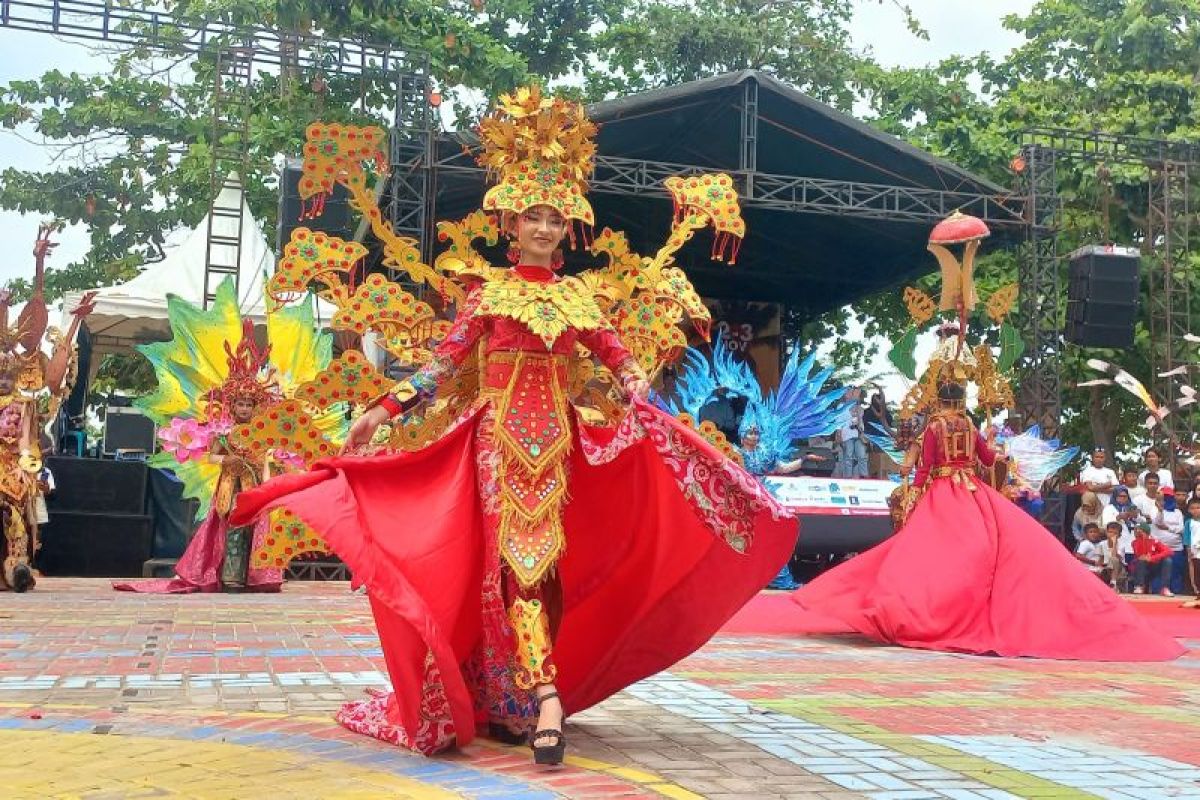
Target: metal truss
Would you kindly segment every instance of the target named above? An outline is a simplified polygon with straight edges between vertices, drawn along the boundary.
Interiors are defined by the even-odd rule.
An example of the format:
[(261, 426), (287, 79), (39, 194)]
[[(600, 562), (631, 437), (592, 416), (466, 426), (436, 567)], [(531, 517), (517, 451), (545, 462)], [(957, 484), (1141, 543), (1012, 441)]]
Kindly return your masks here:
[[(743, 207), (759, 207), (798, 213), (809, 213), (881, 220), (937, 223), (956, 210), (976, 215), (992, 226), (1015, 228), (1025, 227), (1024, 198), (1016, 197), (768, 174), (760, 172), (734, 172), (735, 180), (739, 181), (739, 201)], [(595, 159), (595, 171), (589, 183), (589, 191), (621, 195), (668, 195), (663, 183), (668, 177), (708, 172), (711, 168), (665, 162), (640, 160), (598, 155)], [(449, 173), (483, 173), (468, 153), (456, 152), (437, 160), (436, 169)]]
[(745, 81), (743, 85), (743, 95), (741, 103), (739, 168), (743, 174), (743, 192), (748, 196), (754, 196), (756, 191), (758, 128), (758, 85), (756, 81)]
[(430, 166), (433, 161), (434, 111), (429, 102), (430, 83), (425, 73), (403, 73), (398, 76), (395, 120), (391, 135), (390, 158), (390, 177), (391, 183), (389, 217), (395, 233), (421, 240), (423, 255), (428, 262), (430, 206), (434, 194), (431, 184), (432, 179)]
[[(1040, 150), (1075, 160), (1144, 165), (1150, 169), (1147, 237), (1154, 254), (1154, 262), (1148, 270), (1149, 318), (1152, 348), (1151, 366), (1153, 391), (1156, 401), (1169, 404), (1178, 397), (1179, 376), (1160, 377), (1164, 373), (1187, 362), (1184, 336), (1191, 331), (1189, 258), (1189, 173), (1192, 166), (1200, 164), (1200, 143), (1046, 128), (1026, 131), (1023, 135), (1024, 152), (1032, 173), (1033, 160), (1027, 154)], [(1171, 419), (1172, 430), (1190, 442), (1196, 431), (1196, 416), (1189, 408)], [(1041, 188), (1041, 197), (1051, 192), (1057, 205), (1057, 186), (1048, 184)], [(1040, 267), (1030, 263), (1029, 272), (1041, 272)], [(1022, 295), (1027, 291), (1023, 274)], [(1034, 337), (1033, 331), (1027, 331), (1027, 340)], [(1171, 447), (1171, 460), (1173, 465), (1175, 448)], [(1033, 260), (1039, 259), (1034, 246)], [(1036, 227), (1036, 211), (1031, 220)]]
[[(1028, 215), (1026, 231), (1025, 256), (1019, 264), (1019, 305), (1025, 349), (1019, 371), (1021, 376), (1016, 407), (1025, 426), (1038, 423), (1046, 436), (1057, 437), (1061, 422), (1062, 400), (1062, 325), (1059, 318), (1059, 301), (1061, 293), (1061, 273), (1057, 242), (1061, 206), (1057, 190), (1056, 150), (1037, 144), (1023, 146), (1021, 153), (1026, 165), (1021, 177)], [(1042, 520), (1055, 531), (1061, 530), (1065, 515), (1064, 499), (1058, 489), (1058, 479), (1053, 479), (1044, 486), (1045, 505)]]
[(1113, 163), (1161, 164), (1171, 162), (1190, 164), (1200, 163), (1200, 144), (1131, 136), (1050, 128), (1038, 128), (1023, 131), (1022, 144), (1058, 151), (1075, 159), (1102, 161)]
[[(1154, 250), (1154, 259), (1147, 272), (1149, 294), (1152, 355), (1151, 364), (1155, 400), (1168, 405), (1179, 398), (1180, 376), (1161, 376), (1177, 367), (1191, 362), (1185, 337), (1191, 330), (1189, 261), (1189, 169), (1186, 163), (1166, 162), (1154, 167), (1149, 184), (1148, 238)], [(1183, 442), (1192, 444), (1196, 431), (1195, 416), (1189, 407), (1174, 413), (1169, 420), (1171, 431)]]
[(250, 105), (250, 90), (256, 52), (250, 48), (226, 48), (218, 52), (212, 115), (212, 160), (210, 166), (210, 203), (207, 221), (206, 250), (202, 303), (206, 310), (214, 300), (218, 287), (226, 277), (233, 277), (235, 297), (241, 297), (239, 289), (242, 235), (245, 223), (244, 182), (247, 169)]
[(350, 581), (351, 574), (347, 566), (339, 561), (294, 561), (287, 567), (285, 577), (288, 580), (313, 581)]
[[(391, 133), (388, 214), (394, 233), (418, 240), (420, 244), (422, 262), (432, 263), (434, 205), (436, 196), (435, 173), (433, 169), (436, 109), (431, 106), (429, 98), (432, 88), (426, 72), (403, 72), (398, 76), (395, 119)], [(386, 270), (388, 279), (398, 284), (419, 299), (424, 299), (426, 286), (412, 281), (406, 272), (389, 266)], [(390, 376), (399, 380), (411, 372), (389, 356), (384, 365), (384, 371)]]
[(124, 8), (114, 3), (89, 0), (0, 0), (0, 27), (50, 34), (80, 40), (196, 53), (209, 52), (236, 45), (253, 46), (259, 64), (278, 66), (285, 64), (301, 68), (319, 70), (328, 74), (353, 75), (377, 73), (389, 76), (409, 67), (411, 53), (407, 49), (352, 41), (326, 40), (313, 36), (289, 34), (273, 28), (233, 26), (225, 23), (182, 19), (168, 12)]
[(1027, 167), (1021, 174), (1029, 212), (1025, 256), (1019, 267), (1019, 305), (1023, 326), (1025, 349), (1020, 367), (1022, 377), (1018, 408), (1026, 424), (1038, 423), (1047, 436), (1057, 436), (1061, 415), (1061, 324), (1059, 318), (1059, 302), (1061, 290), (1060, 264), (1057, 243), (1057, 230), (1061, 208), (1057, 190), (1056, 151), (1037, 145), (1028, 145), (1021, 149)]

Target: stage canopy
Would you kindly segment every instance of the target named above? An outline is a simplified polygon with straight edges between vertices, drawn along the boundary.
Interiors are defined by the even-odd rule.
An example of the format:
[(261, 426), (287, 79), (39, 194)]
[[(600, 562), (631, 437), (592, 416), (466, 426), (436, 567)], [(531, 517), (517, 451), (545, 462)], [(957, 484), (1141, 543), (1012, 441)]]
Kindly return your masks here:
[[(203, 300), (208, 220), (207, 214), (162, 261), (151, 264), (129, 282), (99, 289), (95, 311), (86, 319), (83, 340), (90, 342), (92, 356), (129, 351), (134, 345), (170, 339), (170, 332), (167, 321), (167, 294), (175, 294), (200, 306)], [(242, 312), (260, 324), (265, 323), (265, 309), (262, 288), (263, 282), (274, 270), (275, 256), (244, 200), (238, 287), (239, 303)], [(213, 232), (231, 239), (237, 236), (237, 220), (217, 218)], [(68, 312), (77, 305), (82, 292), (73, 292), (64, 297), (64, 328), (69, 322)], [(236, 201), (236, 189), (225, 186), (217, 207), (232, 207)], [(92, 370), (99, 366), (99, 358), (92, 358)], [(219, 260), (232, 261), (230, 256)]]
[[(984, 218), (1001, 238), (1021, 230), (1021, 203), (1006, 190), (813, 99), (764, 72), (742, 71), (593, 104), (588, 114), (600, 124), (597, 168), (590, 195), (600, 231), (606, 226), (625, 231), (637, 251), (647, 256), (662, 244), (672, 215), (671, 203), (661, 188), (662, 179), (678, 171), (719, 171), (733, 173), (745, 198), (742, 209), (749, 230), (736, 267), (710, 262), (711, 233), (700, 233), (678, 258), (705, 297), (782, 302), (813, 316), (933, 270), (937, 265), (924, 247), (935, 223), (958, 208)], [(461, 148), (472, 140), (444, 136), (438, 143), (436, 219), (459, 218), (478, 206), (485, 187), (482, 174)], [(568, 255), (569, 266), (581, 266), (584, 260)]]

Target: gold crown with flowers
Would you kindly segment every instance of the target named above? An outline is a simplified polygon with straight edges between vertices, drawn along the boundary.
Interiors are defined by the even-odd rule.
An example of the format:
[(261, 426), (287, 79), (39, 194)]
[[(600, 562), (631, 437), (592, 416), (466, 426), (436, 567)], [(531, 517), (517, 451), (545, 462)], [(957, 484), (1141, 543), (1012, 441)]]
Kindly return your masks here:
[(590, 227), (594, 225), (594, 212), (584, 195), (593, 167), (597, 126), (588, 119), (582, 105), (565, 99), (546, 97), (538, 86), (520, 88), (516, 93), (502, 95), (495, 110), (481, 120), (478, 130), (483, 147), (479, 162), (499, 182), (485, 194), (482, 207), (486, 210), (519, 214), (538, 205), (551, 206), (566, 218)]

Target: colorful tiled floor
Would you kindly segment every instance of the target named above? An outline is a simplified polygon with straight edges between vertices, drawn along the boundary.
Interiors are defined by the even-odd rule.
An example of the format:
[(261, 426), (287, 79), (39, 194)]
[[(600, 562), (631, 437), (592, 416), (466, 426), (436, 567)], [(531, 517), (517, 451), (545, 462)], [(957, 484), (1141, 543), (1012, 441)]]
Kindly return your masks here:
[(1165, 665), (1076, 664), (963, 657), (872, 646), (852, 640), (722, 636), (684, 662), (571, 719), (567, 732), (573, 755), (566, 769), (547, 773), (530, 766), (527, 750), (480, 742), (453, 756), (426, 760), (343, 731), (330, 718), (338, 704), (386, 681), (365, 598), (342, 584), (289, 584), (280, 596), (141, 596), (114, 593), (101, 581), (47, 579), (28, 595), (0, 594), (0, 795), (9, 798), (561, 798), (896, 798), (1200, 798), (1200, 656)]

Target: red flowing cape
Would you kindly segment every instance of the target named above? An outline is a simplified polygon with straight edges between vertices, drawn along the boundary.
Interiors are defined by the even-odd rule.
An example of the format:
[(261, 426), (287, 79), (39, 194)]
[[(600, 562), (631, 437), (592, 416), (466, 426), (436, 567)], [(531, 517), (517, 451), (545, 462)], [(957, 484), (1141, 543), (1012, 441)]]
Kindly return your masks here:
[(790, 596), (808, 612), (806, 628), (810, 633), (857, 632), (878, 641), (920, 648), (970, 653), (1096, 661), (1164, 661), (1176, 658), (1186, 650), (1176, 640), (1152, 629), (1130, 605), (1075, 559), (1047, 530), (1020, 508), (986, 485), (978, 482), (975, 492), (949, 479), (936, 479), (915, 507), (905, 526), (887, 541), (827, 572)]
[[(746, 474), (685, 425), (640, 401), (635, 410), (643, 432), (624, 444), (620, 454), (605, 463), (591, 463), (579, 443), (582, 436), (599, 448), (612, 444), (617, 429), (579, 429), (570, 458), (569, 500), (565, 509), (566, 549), (558, 564), (564, 593), (563, 616), (554, 649), (560, 695), (568, 714), (590, 707), (635, 681), (665, 669), (701, 646), (777, 573), (794, 548), (799, 526)], [(237, 524), (277, 507), (287, 507), (318, 532), (352, 570), (355, 583), (367, 585), (395, 697), (388, 710), (410, 732), (418, 728), (426, 653), (430, 651), (443, 681), (458, 745), (466, 744), (474, 734), (474, 710), (459, 666), (468, 658), (479, 636), (484, 524), (476, 478), (475, 415), (467, 418), (438, 441), (417, 452), (375, 457), (340, 457), (320, 463), (309, 472), (278, 477), (240, 496), (234, 518)], [(735, 552), (697, 509), (718, 502), (753, 518), (754, 538), (745, 553)], [(681, 461), (665, 440), (681, 442), (695, 457)], [(715, 470), (736, 481), (706, 482)]]

